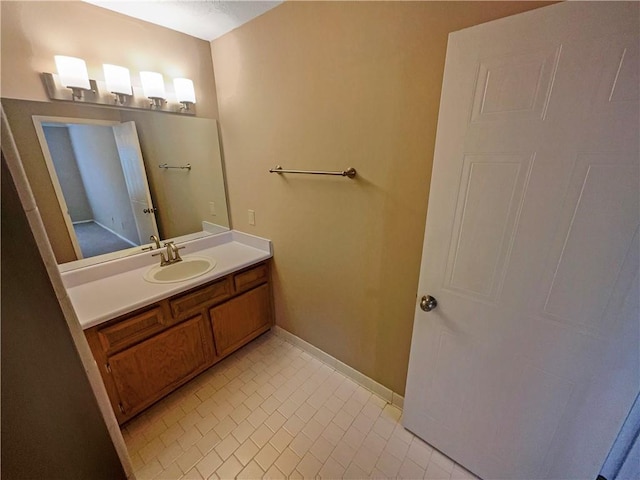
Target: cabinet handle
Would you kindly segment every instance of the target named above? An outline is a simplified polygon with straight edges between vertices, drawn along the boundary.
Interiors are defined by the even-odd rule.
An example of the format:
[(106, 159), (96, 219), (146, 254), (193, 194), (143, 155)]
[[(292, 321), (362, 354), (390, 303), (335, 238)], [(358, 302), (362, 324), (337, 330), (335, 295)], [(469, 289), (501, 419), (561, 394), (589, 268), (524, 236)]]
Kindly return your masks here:
[(111, 373), (112, 371), (109, 363), (107, 363), (106, 362), (105, 367), (108, 373)]
[(122, 404), (123, 403), (118, 403), (118, 405), (119, 409), (122, 414), (125, 414), (125, 410)]

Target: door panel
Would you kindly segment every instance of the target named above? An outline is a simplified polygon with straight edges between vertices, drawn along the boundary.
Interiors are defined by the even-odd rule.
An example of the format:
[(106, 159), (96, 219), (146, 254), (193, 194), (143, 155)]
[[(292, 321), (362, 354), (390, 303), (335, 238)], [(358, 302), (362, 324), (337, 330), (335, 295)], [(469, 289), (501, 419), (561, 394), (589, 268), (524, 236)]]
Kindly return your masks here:
[(113, 127), (114, 134), (120, 158), (139, 237), (140, 244), (148, 243), (151, 235), (159, 236), (144, 164), (138, 138), (135, 122), (125, 122)]
[(462, 183), (459, 188), (460, 194), (455, 216), (452, 249), (447, 270), (448, 287), (469, 295), (494, 300), (498, 294), (514, 232), (517, 226), (517, 218), (520, 208), (532, 159), (524, 155), (508, 155), (491, 154), (487, 155), (466, 155), (463, 161)]
[(405, 426), (476, 474), (488, 478), (595, 478), (640, 386), (637, 289), (640, 211), (638, 68), (638, 4), (566, 2), (450, 34), (446, 63), (418, 295), (433, 295), (439, 306), (429, 314), (416, 307), (404, 412)]

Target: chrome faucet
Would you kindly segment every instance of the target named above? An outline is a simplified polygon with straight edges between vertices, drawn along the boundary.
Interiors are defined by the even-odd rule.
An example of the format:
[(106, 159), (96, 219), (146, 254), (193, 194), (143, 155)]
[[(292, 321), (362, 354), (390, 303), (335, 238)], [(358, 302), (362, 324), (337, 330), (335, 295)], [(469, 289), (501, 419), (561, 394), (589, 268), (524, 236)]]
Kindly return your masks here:
[[(161, 247), (160, 242), (158, 236), (154, 235), (151, 235), (149, 239), (155, 243), (155, 247), (156, 249), (160, 249)], [(143, 247), (142, 250), (145, 251), (149, 250), (150, 251), (154, 249), (154, 245), (150, 245), (147, 247)]]
[(182, 247), (177, 247), (173, 242), (169, 242), (164, 245), (167, 247), (167, 258), (169, 263), (174, 263), (182, 261), (182, 258), (180, 257), (179, 250), (185, 248), (184, 246)]
[(160, 266), (164, 266), (169, 265), (182, 261), (179, 252), (180, 249), (184, 249), (186, 247), (178, 247), (172, 242), (168, 242), (163, 245), (166, 247), (166, 258), (164, 252), (157, 252), (151, 256), (160, 256), (161, 258)]
[(149, 239), (155, 242), (156, 249), (160, 249), (161, 248), (158, 236), (154, 235), (151, 235)]

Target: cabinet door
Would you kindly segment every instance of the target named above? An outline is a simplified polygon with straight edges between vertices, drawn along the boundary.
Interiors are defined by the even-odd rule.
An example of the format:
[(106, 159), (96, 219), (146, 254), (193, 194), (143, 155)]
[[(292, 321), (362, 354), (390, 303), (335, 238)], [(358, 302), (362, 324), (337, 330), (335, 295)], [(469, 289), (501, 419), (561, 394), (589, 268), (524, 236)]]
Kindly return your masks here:
[(211, 309), (210, 312), (217, 354), (223, 356), (233, 351), (260, 334), (269, 329), (271, 325), (271, 311), (269, 285), (264, 284), (225, 303)]
[(197, 316), (117, 354), (109, 358), (111, 373), (120, 397), (122, 412), (126, 417), (130, 417), (172, 390), (182, 382), (198, 373), (210, 365), (213, 353), (205, 318)]

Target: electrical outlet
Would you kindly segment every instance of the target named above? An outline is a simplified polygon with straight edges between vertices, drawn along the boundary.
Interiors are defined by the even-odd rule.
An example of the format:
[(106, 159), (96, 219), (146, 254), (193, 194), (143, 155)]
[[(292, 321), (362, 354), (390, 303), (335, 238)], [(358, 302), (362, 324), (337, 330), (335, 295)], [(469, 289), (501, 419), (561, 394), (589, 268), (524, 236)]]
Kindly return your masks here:
[(248, 221), (249, 225), (251, 225), (255, 226), (255, 211), (250, 209), (248, 211)]
[(211, 216), (216, 216), (215, 202), (209, 202), (209, 212)]

